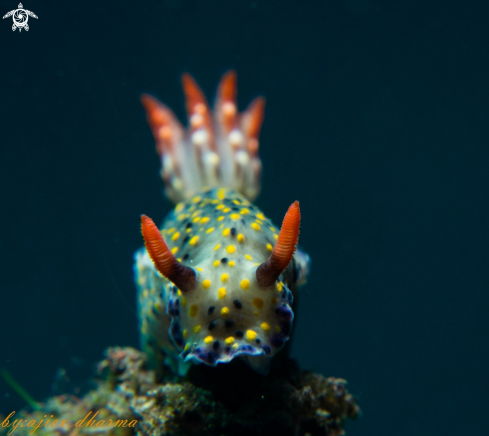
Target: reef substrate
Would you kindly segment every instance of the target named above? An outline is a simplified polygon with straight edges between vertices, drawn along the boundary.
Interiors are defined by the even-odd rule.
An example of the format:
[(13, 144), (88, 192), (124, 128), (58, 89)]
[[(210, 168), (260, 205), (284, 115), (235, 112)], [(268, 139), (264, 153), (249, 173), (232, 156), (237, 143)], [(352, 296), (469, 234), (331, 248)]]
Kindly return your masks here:
[[(213, 367), (193, 366), (185, 378), (177, 377), (169, 372), (161, 374), (146, 368), (146, 356), (133, 348), (112, 347), (106, 351), (104, 360), (99, 363), (95, 387), (81, 397), (65, 395), (50, 398), (36, 410), (21, 412), (10, 420), (21, 419), (25, 422), (57, 419), (65, 425), (55, 427), (41, 426), (34, 432), (28, 427), (17, 426), (10, 434), (18, 436), (89, 436), (99, 435), (116, 436), (204, 435), (209, 436), (239, 436), (279, 434), (283, 436), (337, 436), (345, 434), (343, 427), (346, 419), (356, 419), (361, 413), (353, 397), (345, 387), (346, 381), (339, 378), (327, 377), (307, 371), (301, 371), (295, 361), (287, 358), (275, 362), (269, 375), (265, 377), (257, 374), (240, 362)], [(13, 427), (0, 427), (0, 435), (5, 435)]]

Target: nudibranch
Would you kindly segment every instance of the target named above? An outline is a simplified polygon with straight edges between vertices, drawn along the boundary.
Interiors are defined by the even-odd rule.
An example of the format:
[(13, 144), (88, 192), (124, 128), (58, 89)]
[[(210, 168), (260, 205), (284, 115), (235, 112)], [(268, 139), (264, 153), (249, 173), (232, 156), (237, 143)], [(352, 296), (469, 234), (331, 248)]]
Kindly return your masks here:
[(166, 365), (183, 376), (191, 363), (201, 363), (213, 366), (239, 357), (259, 373), (266, 374), (272, 357), (281, 350), (290, 338), (294, 316), (292, 306), (298, 287), (306, 282), (309, 269), (309, 256), (297, 248), (300, 220), (300, 209), (297, 200), (288, 208), (280, 230), (252, 202), (260, 191), (261, 162), (258, 156), (258, 138), (263, 118), (265, 100), (259, 96), (241, 115), (236, 108), (236, 72), (230, 71), (221, 78), (213, 113), (209, 109), (204, 94), (190, 75), (184, 73), (182, 80), (190, 127), (185, 131), (171, 110), (150, 95), (143, 95), (141, 99), (156, 142), (156, 148), (161, 160), (161, 175), (166, 187), (166, 195), (177, 205), (159, 228), (145, 215), (141, 215), (141, 231), (146, 245), (135, 254), (135, 267), (142, 346), (149, 357), (152, 366)]

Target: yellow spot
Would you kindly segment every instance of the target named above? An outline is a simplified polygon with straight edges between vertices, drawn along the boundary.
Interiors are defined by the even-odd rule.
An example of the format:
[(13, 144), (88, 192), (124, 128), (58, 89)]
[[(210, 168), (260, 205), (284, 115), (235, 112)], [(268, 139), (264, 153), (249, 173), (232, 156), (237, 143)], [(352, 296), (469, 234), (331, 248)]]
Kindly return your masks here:
[(187, 228), (186, 231), (188, 233), (192, 232), (192, 229), (191, 228)]
[(222, 233), (223, 236), (228, 236), (230, 232), (230, 229), (229, 228), (225, 228)]
[(180, 290), (181, 289), (178, 289), (177, 294), (179, 296), (183, 295), (182, 294)]
[(187, 302), (186, 297), (182, 297), (181, 301), (183, 306), (186, 306)]
[(272, 252), (273, 250), (273, 246), (269, 243), (267, 243), (266, 247), (268, 251)]
[(255, 311), (254, 314), (254, 316), (259, 316), (259, 312), (257, 311)]
[(220, 261), (219, 260), (215, 260), (213, 263), (213, 266), (216, 267), (220, 264)]
[(204, 342), (207, 344), (211, 343), (213, 340), (214, 339), (212, 335), (211, 337), (210, 335), (206, 337), (205, 336)]
[(187, 330), (185, 330), (187, 329), (183, 330), (183, 337), (186, 338), (187, 338), (188, 334)]
[(211, 233), (214, 229), (214, 227), (212, 227), (208, 229), (207, 228), (206, 233)]
[(214, 251), (218, 250), (220, 246), (220, 244), (218, 244), (214, 247)]
[(270, 326), (267, 322), (263, 322), (261, 325), (261, 327), (264, 331), (268, 331), (270, 330)]
[(234, 348), (232, 349), (236, 349), (240, 346), (236, 343), (234, 343), (232, 347)]
[(240, 217), (240, 215), (236, 213), (234, 213), (230, 215), (230, 218), (234, 220), (238, 220)]
[(235, 248), (234, 245), (229, 245), (226, 249), (227, 252), (231, 254), (235, 252)]
[(223, 287), (218, 289), (218, 298), (223, 299), (225, 298), (226, 294), (226, 289)]
[(143, 294), (143, 298), (147, 299), (146, 298), (148, 297), (148, 293), (149, 294), (147, 289), (144, 289)]
[(201, 326), (199, 325), (197, 325), (193, 327), (193, 331), (194, 333), (198, 333), (201, 329)]
[(250, 285), (250, 283), (248, 279), (242, 279), (240, 283), (240, 287), (244, 290), (245, 290), (249, 289)]
[(276, 298), (272, 298), (271, 301), (272, 304), (276, 304), (278, 301), (278, 299)]
[(260, 225), (254, 222), (254, 223), (251, 224), (251, 226), (254, 230), (259, 231), (260, 229)]
[(276, 286), (278, 292), (281, 292), (283, 288), (283, 284), (282, 283), (278, 283)]
[(172, 253), (173, 254), (177, 253), (178, 249), (178, 247), (174, 247), (174, 249), (173, 247), (171, 251)]
[(234, 265), (235, 267), (235, 261), (229, 261), (229, 266), (233, 267)]
[(262, 309), (264, 305), (264, 301), (260, 298), (254, 298), (252, 302), (253, 306), (257, 308), (258, 309)]
[(200, 267), (196, 267), (196, 269), (200, 272), (204, 271), (202, 270), (204, 269)]
[(240, 234), (237, 235), (237, 239), (239, 243), (240, 241), (240, 243), (244, 241), (244, 235), (240, 233)]
[(252, 260), (252, 257), (250, 255), (246, 254), (245, 253), (245, 258), (248, 260)]
[(214, 199), (210, 202), (213, 204), (217, 204), (219, 201), (216, 199)]
[(196, 216), (192, 221), (195, 223), (199, 222), (200, 218), (201, 217)]
[(177, 258), (178, 262), (181, 262), (183, 260), (181, 258)]
[(219, 216), (217, 219), (217, 221), (221, 221), (224, 220), (224, 216)]
[(238, 205), (241, 203), (237, 200), (233, 200), (233, 203), (237, 205)]
[(275, 327), (276, 332), (280, 332), (280, 327), (278, 326)]
[(247, 330), (246, 333), (246, 338), (248, 341), (252, 341), (256, 339), (257, 335), (257, 333), (255, 331), (251, 330)]
[(270, 227), (270, 229), (272, 232), (276, 232), (275, 228), (274, 227)]
[(225, 339), (225, 343), (228, 345), (234, 344), (233, 343), (235, 339), (233, 337), (229, 337)]
[(224, 208), (225, 206), (221, 204), (217, 206), (216, 209), (216, 210), (220, 210)]
[(145, 334), (146, 334), (147, 330), (148, 326), (147, 328), (147, 324), (145, 321), (142, 326), (142, 333)]
[(194, 304), (189, 309), (189, 316), (191, 317), (195, 317), (197, 315), (198, 311), (198, 306)]
[(186, 351), (190, 348), (190, 344), (188, 343), (187, 342), (184, 348), (185, 352)]
[(162, 305), (158, 302), (155, 303), (155, 308), (158, 312), (161, 311), (162, 307)]
[(245, 208), (243, 208), (242, 210), (241, 208), (240, 214), (242, 214), (242, 215), (250, 213), (249, 209)]
[(220, 188), (217, 193), (218, 198), (221, 200), (223, 200), (225, 198), (226, 190), (225, 188)]
[(167, 232), (169, 234), (173, 234), (171, 233), (175, 232), (176, 229), (174, 228), (170, 228)]
[(261, 213), (258, 213), (256, 216), (258, 219), (265, 220), (265, 216)]
[(199, 240), (199, 236), (195, 235), (197, 236), (192, 237), (189, 242), (189, 245), (195, 245), (198, 241)]
[(230, 208), (227, 208), (223, 209), (224, 214), (225, 213), (228, 213), (231, 209)]
[(203, 224), (204, 224), (210, 221), (210, 218), (208, 217), (204, 217), (200, 219), (200, 223)]
[(197, 196), (195, 197), (191, 200), (195, 203), (197, 203), (201, 201), (201, 197)]
[(211, 281), (208, 279), (207, 279), (202, 282), (202, 286), (206, 289), (208, 289), (211, 285)]
[(184, 205), (183, 203), (179, 203), (176, 207), (175, 210), (178, 214), (179, 213), (184, 209)]
[(221, 310), (221, 316), (225, 317), (229, 315), (230, 311), (228, 307), (223, 307)]
[(275, 233), (274, 237), (277, 241), (278, 238), (278, 235), (276, 234)]
[(228, 275), (227, 273), (223, 273), (221, 276), (221, 281), (225, 282), (227, 281), (229, 276)]
[(257, 219), (256, 218), (256, 222), (259, 224), (262, 224), (262, 221)]

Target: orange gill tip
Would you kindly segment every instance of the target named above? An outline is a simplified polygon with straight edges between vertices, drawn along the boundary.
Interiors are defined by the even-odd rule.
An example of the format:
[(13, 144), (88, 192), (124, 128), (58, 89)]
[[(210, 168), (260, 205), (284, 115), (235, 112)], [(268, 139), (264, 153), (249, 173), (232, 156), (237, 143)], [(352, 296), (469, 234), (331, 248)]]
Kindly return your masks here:
[(300, 222), (301, 215), (300, 214), (299, 202), (295, 201), (288, 209), (283, 221), (281, 229), (278, 236), (277, 242), (268, 260), (261, 264), (256, 271), (256, 277), (260, 286), (267, 287), (272, 286), (282, 272), (288, 265), (292, 259), (298, 242)]
[(145, 215), (141, 215), (141, 230), (145, 243), (146, 248), (150, 257), (158, 271), (165, 277), (175, 284), (182, 292), (187, 292), (194, 288), (196, 277), (195, 273), (192, 268), (183, 265), (175, 258), (152, 219)]
[(264, 118), (264, 113), (265, 105), (266, 101), (264, 97), (257, 97), (251, 102), (246, 111), (249, 116), (249, 121), (246, 132), (250, 138), (258, 138)]
[(192, 114), (197, 113), (203, 116), (208, 115), (208, 107), (207, 102), (205, 96), (203, 92), (195, 80), (191, 75), (187, 73), (182, 73), (182, 85), (186, 101), (186, 108), (188, 116), (191, 118)]
[(164, 105), (157, 99), (147, 94), (142, 94), (140, 98), (142, 104), (147, 114), (147, 119), (153, 134), (157, 146), (157, 150), (160, 155), (164, 154), (166, 149), (170, 148), (175, 139), (174, 136), (178, 136), (178, 129), (181, 128), (172, 111)]

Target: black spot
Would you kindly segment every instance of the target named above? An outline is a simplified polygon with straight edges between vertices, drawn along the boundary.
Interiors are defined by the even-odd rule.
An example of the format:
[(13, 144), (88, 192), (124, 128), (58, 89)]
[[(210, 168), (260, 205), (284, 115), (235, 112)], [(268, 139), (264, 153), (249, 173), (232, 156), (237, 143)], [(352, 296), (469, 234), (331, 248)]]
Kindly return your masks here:
[(181, 259), (186, 260), (189, 258), (189, 253), (186, 253), (183, 257), (183, 258)]
[(180, 304), (180, 300), (178, 299), (176, 299), (174, 305), (178, 307)]
[(282, 347), (284, 343), (284, 335), (281, 333), (277, 333), (273, 335), (271, 339), (271, 343), (273, 347), (278, 348)]
[(235, 332), (235, 336), (239, 338), (242, 338), (244, 335), (242, 331), (238, 330), (236, 331)]
[(214, 350), (217, 350), (220, 346), (219, 340), (218, 342), (217, 340), (213, 342), (212, 346)]
[(179, 316), (180, 314), (180, 313), (179, 309), (173, 308), (171, 308), (168, 310), (168, 314), (171, 316)]
[(210, 306), (208, 310), (208, 315), (212, 315), (215, 309), (215, 306)]
[(227, 346), (225, 348), (225, 352), (228, 353), (231, 351), (231, 347)]
[(235, 322), (231, 320), (227, 320), (226, 322), (225, 320), (225, 327), (228, 329), (233, 327), (235, 323)]
[(210, 364), (214, 364), (218, 356), (215, 352), (211, 351), (209, 351), (206, 358), (205, 359), (206, 362)]
[(258, 344), (262, 343), (260, 342), (262, 341), (258, 338), (254, 341)]
[(267, 356), (268, 355), (271, 353), (271, 349), (270, 346), (266, 345), (265, 344), (262, 348)]
[(245, 219), (242, 218), (241, 220), (242, 224), (244, 224), (245, 226), (246, 222)]
[(291, 322), (288, 320), (283, 320), (285, 321), (280, 321), (279, 324), (281, 332), (286, 335), (289, 336), (291, 331)]
[(229, 260), (225, 257), (221, 259), (221, 263), (226, 264), (228, 261)]
[(292, 318), (292, 313), (290, 309), (284, 303), (276, 308), (275, 313), (277, 314), (278, 318), (284, 320), (289, 320), (289, 322)]
[(208, 329), (209, 331), (213, 330), (216, 326), (217, 325), (216, 321), (213, 321), (209, 324)]
[(239, 208), (237, 206), (233, 206), (231, 209), (231, 210), (238, 211), (239, 211)]
[(180, 326), (181, 325), (177, 322), (173, 322), (171, 326), (171, 335), (175, 343), (181, 348), (184, 344), (183, 338)]
[(234, 227), (230, 229), (231, 236), (234, 236), (232, 237), (236, 236), (236, 227), (235, 229)]
[(190, 238), (190, 236), (188, 235), (183, 239), (182, 244), (182, 245), (186, 243)]
[(193, 224), (192, 222), (188, 222), (185, 226), (187, 228), (191, 228)]
[(242, 309), (242, 304), (238, 299), (234, 299), (233, 302), (235, 308), (238, 309)]

